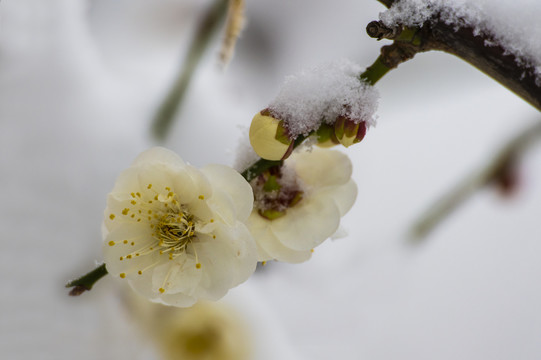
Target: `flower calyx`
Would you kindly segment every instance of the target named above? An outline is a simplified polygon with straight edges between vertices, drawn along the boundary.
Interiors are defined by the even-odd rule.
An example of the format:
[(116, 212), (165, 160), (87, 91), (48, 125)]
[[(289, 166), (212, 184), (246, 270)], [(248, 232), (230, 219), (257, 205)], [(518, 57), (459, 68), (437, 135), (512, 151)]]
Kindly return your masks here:
[(336, 145), (340, 143), (335, 134), (334, 126), (327, 124), (323, 123), (318, 129), (315, 134), (318, 146), (324, 148), (329, 148)]
[(334, 132), (337, 139), (343, 146), (348, 147), (354, 144), (359, 143), (363, 139), (366, 134), (367, 129), (366, 122), (361, 120), (352, 119), (345, 115), (341, 115), (336, 118), (334, 125)]
[(290, 137), (285, 125), (284, 121), (273, 116), (269, 109), (265, 109), (255, 115), (252, 121), (249, 132), (250, 143), (255, 151), (261, 158), (269, 160), (283, 160), (287, 158), (293, 150), (294, 142)]

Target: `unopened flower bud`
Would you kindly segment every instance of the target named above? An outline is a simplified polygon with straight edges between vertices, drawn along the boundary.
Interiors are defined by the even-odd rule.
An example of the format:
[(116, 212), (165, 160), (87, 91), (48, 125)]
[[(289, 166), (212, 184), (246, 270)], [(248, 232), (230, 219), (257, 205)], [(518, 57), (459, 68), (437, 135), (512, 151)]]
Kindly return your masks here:
[(328, 148), (336, 145), (340, 143), (336, 137), (334, 127), (330, 125), (326, 124), (322, 124), (318, 130), (316, 131), (317, 145), (323, 148)]
[(361, 141), (364, 137), (367, 129), (365, 121), (356, 122), (348, 117), (341, 115), (336, 118), (334, 129), (336, 137), (340, 143), (346, 147), (350, 146)]
[(266, 109), (255, 115), (252, 121), (249, 132), (250, 143), (257, 154), (262, 158), (269, 160), (283, 160), (289, 156), (293, 149), (293, 140), (289, 138), (287, 130), (284, 125), (284, 121), (275, 118), (271, 115), (269, 110)]

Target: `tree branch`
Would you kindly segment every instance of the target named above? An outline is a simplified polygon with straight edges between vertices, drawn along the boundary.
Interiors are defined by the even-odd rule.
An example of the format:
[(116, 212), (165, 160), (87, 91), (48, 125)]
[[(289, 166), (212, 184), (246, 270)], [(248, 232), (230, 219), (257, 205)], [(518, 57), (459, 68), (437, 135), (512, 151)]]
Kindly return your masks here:
[(227, 13), (227, 0), (216, 0), (207, 11), (197, 29), (185, 59), (181, 70), (170, 91), (159, 107), (151, 126), (153, 134), (160, 140), (164, 140), (169, 131), (191, 81), (193, 75), (198, 65), (214, 34), (218, 29)]
[(389, 8), (398, 0), (377, 0), (381, 3), (388, 8)]
[(502, 47), (498, 45), (494, 46), (488, 46), (485, 44), (493, 42), (491, 38), (484, 36), (474, 36), (474, 30), (470, 27), (464, 27), (455, 31), (452, 25), (448, 25), (440, 21), (430, 25), (428, 35), (429, 46), (435, 50), (441, 50), (459, 57), (474, 66), (500, 83), (521, 97), (537, 109), (541, 111), (541, 87), (536, 85), (536, 80), (535, 69), (528, 65), (519, 65), (515, 56), (510, 54)]
[(508, 170), (513, 167), (522, 154), (537, 140), (541, 139), (541, 122), (537, 122), (532, 126), (526, 129), (500, 149), (494, 157), (488, 161), (486, 165), (475, 171), (457, 184), (457, 185), (428, 208), (414, 224), (410, 233), (412, 240), (419, 241), (426, 237), (430, 232), (463, 203), (477, 191), (489, 184), (503, 180)]
[(420, 27), (415, 29), (398, 26), (397, 28), (389, 28), (380, 21), (374, 21), (368, 24), (367, 30), (368, 35), (379, 40), (383, 38), (394, 40), (393, 44), (382, 48), (382, 54), (390, 61), (387, 65), (392, 67), (412, 58), (416, 53), (432, 50), (440, 50), (456, 56), (469, 63), (497, 81), (522, 98), (541, 112), (541, 87), (536, 84), (537, 79), (534, 67), (523, 62), (518, 63), (516, 58), (500, 45), (496, 45), (492, 38), (487, 35), (475, 35), (474, 28), (467, 26), (462, 26), (457, 30), (453, 24), (447, 24), (438, 18), (437, 14)]

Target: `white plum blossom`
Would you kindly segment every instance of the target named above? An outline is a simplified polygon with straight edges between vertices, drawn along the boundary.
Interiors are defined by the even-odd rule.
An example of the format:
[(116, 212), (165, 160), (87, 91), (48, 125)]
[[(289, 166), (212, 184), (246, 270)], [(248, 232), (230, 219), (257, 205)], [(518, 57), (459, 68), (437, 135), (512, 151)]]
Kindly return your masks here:
[(139, 328), (146, 339), (150, 339), (163, 360), (244, 360), (253, 359), (252, 348), (252, 339), (249, 328), (242, 315), (236, 308), (220, 302), (210, 302), (202, 301), (189, 308), (170, 307), (152, 303), (140, 297), (127, 294), (123, 298), (130, 317)]
[(107, 270), (112, 275), (126, 280), (135, 291), (153, 301), (176, 306), (191, 306), (199, 299), (216, 300), (224, 296), (229, 289), (243, 282), (254, 272), (257, 259), (256, 246), (244, 222), (252, 211), (253, 195), (250, 185), (234, 169), (221, 165), (209, 165), (199, 170), (183, 161), (178, 155), (164, 148), (157, 147), (146, 151), (139, 155), (131, 166), (120, 174), (107, 200), (107, 207), (105, 211), (103, 251)]
[(284, 166), (261, 175), (250, 183), (254, 189), (255, 207), (246, 223), (258, 245), (259, 261), (276, 260), (291, 263), (299, 263), (309, 259), (314, 248), (333, 235), (338, 229), (341, 217), (348, 212), (356, 199), (357, 187), (351, 178), (352, 164), (346, 155), (338, 151), (314, 148), (310, 151), (295, 152), (284, 162)]

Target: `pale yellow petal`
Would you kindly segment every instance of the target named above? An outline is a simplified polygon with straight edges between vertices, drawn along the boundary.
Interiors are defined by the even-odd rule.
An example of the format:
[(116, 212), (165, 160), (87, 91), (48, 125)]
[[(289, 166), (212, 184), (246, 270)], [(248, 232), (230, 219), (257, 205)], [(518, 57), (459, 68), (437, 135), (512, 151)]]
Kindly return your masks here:
[(209, 177), (208, 178), (214, 188), (221, 190), (228, 194), (231, 199), (232, 200), (236, 210), (236, 217), (241, 221), (246, 220), (252, 211), (253, 203), (253, 196), (252, 189), (248, 182), (237, 172), (231, 168), (221, 165), (208, 165), (200, 170)]
[(294, 250), (301, 251), (311, 250), (320, 244), (337, 230), (340, 222), (340, 214), (339, 210), (333, 201), (327, 198), (309, 197), (301, 200), (301, 202), (292, 208), (288, 209), (286, 215), (280, 218), (271, 221), (271, 230), (283, 245)]
[(321, 149), (315, 148), (310, 152), (306, 152), (294, 153), (290, 158), (297, 174), (305, 184), (314, 187), (320, 187), (342, 185), (348, 182), (351, 177), (352, 171), (352, 165), (350, 160), (347, 155), (335, 150)]

